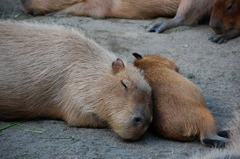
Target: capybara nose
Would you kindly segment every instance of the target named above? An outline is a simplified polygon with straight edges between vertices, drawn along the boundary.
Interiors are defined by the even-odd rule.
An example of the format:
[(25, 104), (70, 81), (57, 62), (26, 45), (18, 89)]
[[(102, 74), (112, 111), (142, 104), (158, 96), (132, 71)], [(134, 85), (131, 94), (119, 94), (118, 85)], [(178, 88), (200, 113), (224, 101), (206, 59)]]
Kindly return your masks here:
[(223, 29), (218, 20), (213, 19), (213, 20), (210, 21), (210, 27), (218, 34), (220, 34), (221, 33)]
[(220, 33), (222, 29), (220, 26), (213, 26), (212, 28), (216, 33)]
[(141, 114), (142, 115), (135, 115), (132, 119), (133, 125), (137, 127), (141, 127), (149, 125), (151, 122), (151, 118), (149, 118)]

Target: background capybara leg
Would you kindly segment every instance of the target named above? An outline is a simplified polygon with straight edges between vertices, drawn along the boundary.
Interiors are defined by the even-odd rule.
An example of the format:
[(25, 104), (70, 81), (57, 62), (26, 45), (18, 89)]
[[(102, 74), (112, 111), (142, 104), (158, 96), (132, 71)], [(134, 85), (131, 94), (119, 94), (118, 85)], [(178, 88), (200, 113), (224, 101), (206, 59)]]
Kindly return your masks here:
[(177, 12), (174, 18), (169, 20), (158, 23), (151, 25), (147, 28), (147, 31), (159, 33), (161, 33), (166, 30), (169, 29), (183, 25), (183, 23), (186, 17), (186, 13), (189, 9), (189, 5), (187, 4), (191, 3), (192, 0), (188, 0), (188, 2), (187, 2), (184, 0), (182, 0), (179, 5)]
[(160, 33), (168, 29), (184, 25), (191, 25), (189, 26), (196, 24), (206, 15), (210, 13), (212, 4), (214, 2), (211, 0), (181, 0), (176, 14), (174, 18), (170, 20), (158, 23), (151, 25), (147, 28), (147, 31), (153, 32)]
[(175, 19), (171, 19), (167, 21), (165, 21), (151, 25), (148, 28), (147, 26), (147, 31), (159, 33), (161, 33), (166, 30), (176, 27), (180, 26), (182, 24), (180, 18), (178, 17), (173, 18)]

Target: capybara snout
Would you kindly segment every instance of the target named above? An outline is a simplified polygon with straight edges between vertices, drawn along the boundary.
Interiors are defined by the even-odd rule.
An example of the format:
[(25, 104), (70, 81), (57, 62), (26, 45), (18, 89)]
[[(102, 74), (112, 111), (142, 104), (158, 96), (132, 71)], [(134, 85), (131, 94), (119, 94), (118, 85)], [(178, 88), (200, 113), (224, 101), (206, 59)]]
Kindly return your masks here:
[(93, 127), (97, 128), (110, 127), (119, 135), (124, 139), (135, 140), (143, 134), (152, 120), (152, 110), (150, 98), (151, 94), (150, 87), (139, 70), (123, 61), (107, 51), (98, 45), (93, 41), (82, 36), (78, 31), (55, 25), (48, 25), (22, 22), (0, 21), (0, 48), (1, 52), (0, 57), (0, 120), (30, 119), (39, 117), (65, 120), (70, 125), (80, 127)]

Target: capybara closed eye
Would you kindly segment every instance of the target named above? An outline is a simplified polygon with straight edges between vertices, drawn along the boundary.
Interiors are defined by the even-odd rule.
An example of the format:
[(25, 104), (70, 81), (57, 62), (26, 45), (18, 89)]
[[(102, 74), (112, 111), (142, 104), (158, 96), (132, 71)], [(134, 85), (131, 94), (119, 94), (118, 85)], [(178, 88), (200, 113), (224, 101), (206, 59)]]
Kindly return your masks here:
[(170, 139), (181, 141), (191, 141), (200, 139), (202, 143), (212, 146), (223, 147), (228, 141), (228, 139), (218, 135), (218, 128), (214, 118), (210, 111), (206, 108), (204, 98), (200, 91), (195, 85), (185, 78), (176, 72), (178, 70), (176, 64), (172, 61), (164, 57), (155, 55), (148, 55), (143, 57), (136, 53), (132, 54), (136, 57), (134, 64), (139, 69), (144, 71), (144, 76), (147, 81), (152, 88), (153, 119), (152, 126), (154, 132), (159, 136), (164, 137)]
[(216, 34), (209, 38), (210, 41), (215, 42), (220, 44), (222, 43), (226, 43), (227, 41), (240, 35), (240, 1), (238, 0), (215, 0), (212, 9), (210, 23), (211, 28), (215, 31)]
[(84, 37), (78, 31), (55, 25), (47, 25), (35, 23), (0, 21), (0, 75), (0, 119), (5, 120), (28, 119), (42, 117), (65, 120), (70, 125), (81, 127), (95, 127), (99, 128), (108, 126), (111, 128), (124, 139), (135, 140), (143, 134), (152, 120), (152, 111), (150, 97), (151, 89), (138, 69), (132, 66), (128, 66), (125, 62), (118, 58), (101, 47), (91, 40)]

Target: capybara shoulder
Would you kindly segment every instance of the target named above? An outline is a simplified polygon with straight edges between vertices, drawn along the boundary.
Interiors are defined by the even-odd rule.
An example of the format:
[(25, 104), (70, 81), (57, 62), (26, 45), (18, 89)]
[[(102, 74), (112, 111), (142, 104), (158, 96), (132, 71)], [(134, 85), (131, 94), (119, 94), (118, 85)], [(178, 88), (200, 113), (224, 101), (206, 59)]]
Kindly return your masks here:
[(2, 21), (0, 23), (0, 48), (1, 52), (0, 57), (0, 116), (1, 120), (29, 119), (33, 118), (42, 117), (65, 120), (70, 125), (81, 127), (104, 127), (108, 126), (123, 138), (133, 140), (137, 139), (140, 135), (144, 133), (152, 120), (152, 111), (150, 98), (151, 90), (148, 84), (144, 79), (139, 70), (118, 58), (113, 54), (104, 49), (93, 41), (85, 37), (75, 29), (68, 29), (61, 26), (35, 23)]
[(215, 35), (209, 39), (211, 40), (211, 41), (219, 43), (226, 43), (227, 41), (240, 35), (240, 1), (238, 0), (215, 0), (212, 9), (210, 23), (211, 28), (214, 30), (217, 35)]

